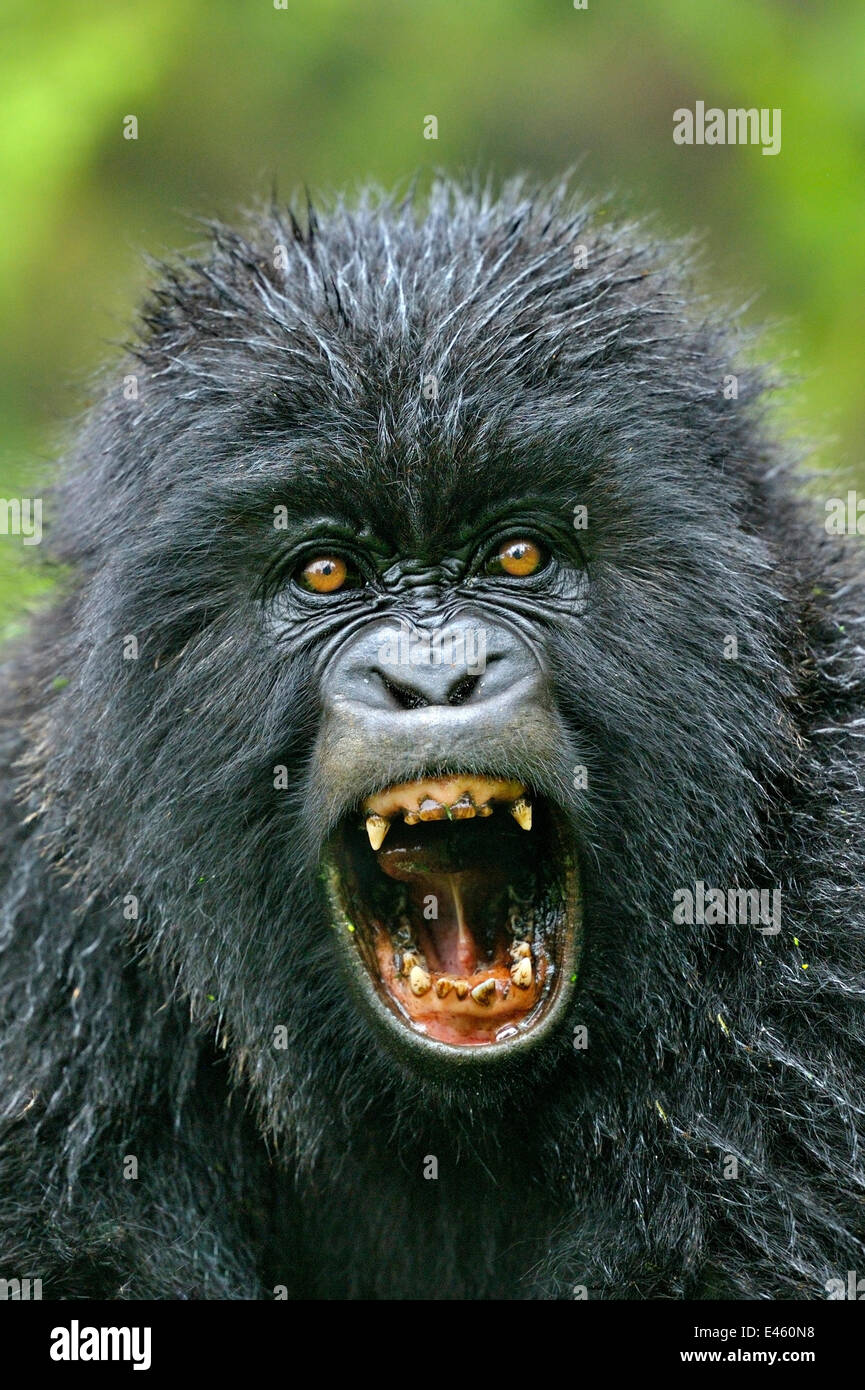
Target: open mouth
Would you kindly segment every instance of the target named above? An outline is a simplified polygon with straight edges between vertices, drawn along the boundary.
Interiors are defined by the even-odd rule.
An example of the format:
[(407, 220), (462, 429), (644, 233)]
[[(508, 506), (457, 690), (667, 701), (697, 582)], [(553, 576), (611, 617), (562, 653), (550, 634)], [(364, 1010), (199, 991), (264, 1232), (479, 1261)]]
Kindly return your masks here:
[(353, 971), (379, 1015), (421, 1041), (463, 1051), (494, 1047), (505, 1048), (542, 1030), (563, 1003), (575, 978), (580, 944), (579, 878), (575, 858), (567, 843), (564, 821), (554, 805), (515, 780), (457, 774), (394, 785), (364, 799), (360, 814), (347, 817), (335, 833), (326, 858), (325, 884), (333, 916), (343, 938), (350, 938), (349, 958)]

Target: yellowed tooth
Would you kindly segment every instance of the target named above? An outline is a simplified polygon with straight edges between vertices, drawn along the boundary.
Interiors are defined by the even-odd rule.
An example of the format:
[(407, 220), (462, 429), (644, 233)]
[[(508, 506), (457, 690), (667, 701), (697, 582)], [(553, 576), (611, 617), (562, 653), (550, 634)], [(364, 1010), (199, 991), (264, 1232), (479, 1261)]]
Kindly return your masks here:
[(520, 797), (511, 804), (510, 808), (510, 812), (524, 830), (529, 831), (532, 826), (532, 806), (526, 797)]
[(407, 974), (419, 963), (419, 959), (416, 953), (412, 951), (407, 951), (403, 954), (402, 961), (403, 969), (402, 973)]
[(446, 977), (442, 977), (437, 980), (435, 986), (436, 993), (439, 998), (444, 998), (450, 993), (454, 986), (454, 982)]
[(420, 819), (420, 813), (406, 810), (404, 813), (404, 822), (409, 825), (414, 825), (418, 823)]
[(508, 803), (527, 794), (525, 785), (519, 781), (479, 777), (472, 774), (464, 774), (438, 778), (427, 778), (395, 785), (366, 798), (362, 808), (365, 813), (375, 812), (387, 818), (409, 808), (414, 810), (422, 799), (429, 799), (444, 806), (450, 806), (467, 795), (477, 807), (495, 801)]
[(487, 803), (476, 807), (476, 815), (479, 817), (487, 817), (493, 814), (493, 808), (491, 804)]
[(513, 961), (517, 961), (531, 956), (531, 947), (529, 942), (524, 940), (517, 940), (512, 943), (509, 949), (509, 953)]
[(496, 987), (495, 978), (489, 977), (471, 990), (471, 996), (477, 1003), (486, 1005), (491, 1003), (495, 993)]
[(435, 821), (442, 820), (447, 818), (447, 812), (445, 806), (431, 798), (427, 798), (421, 802), (419, 809), (419, 816), (421, 821)]
[(365, 825), (372, 851), (377, 851), (383, 842), (390, 828), (390, 821), (374, 812), (366, 816)]
[(510, 969), (510, 975), (514, 984), (520, 988), (525, 989), (529, 988), (533, 980), (533, 972), (532, 963), (530, 958), (525, 958), (517, 961)]
[(458, 999), (462, 1000), (465, 999), (469, 991), (469, 986), (467, 981), (463, 979), (455, 981), (454, 988)]
[(457, 820), (470, 818), (474, 818), (476, 814), (476, 810), (473, 801), (467, 793), (447, 808), (447, 814), (449, 819)]
[(411, 970), (409, 976), (409, 984), (412, 991), (416, 996), (421, 996), (428, 992), (431, 986), (431, 980), (429, 974), (419, 966), (415, 965)]

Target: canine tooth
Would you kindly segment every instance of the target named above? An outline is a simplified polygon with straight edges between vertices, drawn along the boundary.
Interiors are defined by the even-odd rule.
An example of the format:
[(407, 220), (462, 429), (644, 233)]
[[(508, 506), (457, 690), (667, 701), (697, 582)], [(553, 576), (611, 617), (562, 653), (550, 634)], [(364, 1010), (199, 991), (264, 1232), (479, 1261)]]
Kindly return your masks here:
[(444, 998), (450, 993), (454, 986), (454, 982), (446, 977), (442, 977), (437, 980), (435, 986), (436, 993), (439, 998)]
[(517, 961), (531, 956), (531, 947), (529, 942), (525, 940), (514, 941), (509, 949), (512, 960)]
[(447, 807), (448, 818), (457, 820), (461, 819), (474, 818), (476, 814), (476, 809), (470, 796), (466, 794)]
[(496, 986), (495, 978), (489, 977), (471, 990), (471, 996), (478, 1004), (490, 1004), (495, 994)]
[(454, 986), (457, 997), (461, 1000), (465, 999), (469, 991), (469, 986), (467, 980), (462, 979), (455, 981)]
[(533, 978), (533, 972), (531, 958), (524, 958), (519, 960), (511, 967), (510, 972), (511, 978), (514, 984), (519, 988), (526, 989), (531, 986)]
[(431, 986), (431, 980), (429, 974), (418, 965), (415, 965), (411, 970), (409, 976), (409, 984), (412, 991), (416, 996), (421, 996), (428, 992)]
[(520, 797), (511, 804), (510, 812), (523, 830), (530, 831), (532, 824), (532, 808), (531, 804), (526, 797)]
[(366, 818), (365, 825), (372, 851), (377, 851), (383, 842), (390, 828), (390, 821), (375, 813), (371, 813)]
[(431, 798), (426, 798), (421, 803), (419, 809), (419, 816), (422, 821), (433, 821), (442, 820), (447, 818), (447, 811), (445, 807)]

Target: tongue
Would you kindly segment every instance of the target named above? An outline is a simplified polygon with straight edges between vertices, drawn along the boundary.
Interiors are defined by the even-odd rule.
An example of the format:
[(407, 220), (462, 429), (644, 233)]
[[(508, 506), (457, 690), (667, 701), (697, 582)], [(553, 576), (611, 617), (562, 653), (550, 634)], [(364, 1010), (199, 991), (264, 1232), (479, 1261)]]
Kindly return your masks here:
[(388, 876), (406, 884), (411, 905), (411, 919), (418, 931), (419, 940), (433, 969), (462, 976), (475, 972), (482, 955), (489, 959), (496, 946), (495, 931), (485, 942), (483, 924), (504, 921), (504, 899), (509, 879), (506, 868), (497, 861), (489, 858), (484, 862), (468, 866), (454, 853), (452, 840), (429, 843), (425, 834), (422, 841), (382, 848), (377, 855), (379, 866)]

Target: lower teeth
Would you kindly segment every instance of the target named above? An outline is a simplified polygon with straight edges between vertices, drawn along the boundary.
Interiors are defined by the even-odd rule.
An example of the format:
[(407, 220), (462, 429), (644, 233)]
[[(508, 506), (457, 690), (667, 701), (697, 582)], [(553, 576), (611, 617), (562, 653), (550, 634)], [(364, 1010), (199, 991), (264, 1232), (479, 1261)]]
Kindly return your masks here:
[[(422, 998), (433, 988), (438, 998), (443, 1000), (453, 993), (462, 1002), (469, 994), (478, 1005), (491, 1006), (499, 992), (504, 1000), (509, 995), (512, 984), (520, 990), (530, 990), (535, 980), (531, 944), (534, 934), (534, 909), (530, 898), (519, 898), (512, 887), (507, 887), (510, 904), (507, 916), (506, 932), (509, 939), (507, 953), (509, 977), (501, 980), (491, 975), (472, 986), (469, 980), (442, 975), (434, 979), (435, 972), (429, 968), (425, 954), (415, 941), (411, 921), (406, 911), (406, 891), (401, 885), (396, 907), (397, 924), (392, 933), (394, 947), (393, 968), (396, 976), (404, 980), (415, 997)], [(496, 935), (494, 927), (483, 934), (491, 938), (486, 943), (491, 963), (495, 954)]]
[(431, 976), (419, 965), (414, 965), (409, 974), (409, 984), (413, 994), (417, 996), (421, 996), (427, 993), (431, 987)]
[(532, 963), (530, 958), (525, 958), (520, 960), (511, 967), (510, 974), (514, 984), (522, 989), (527, 989), (532, 985), (533, 976)]
[(492, 1003), (496, 990), (496, 984), (494, 979), (488, 978), (471, 990), (471, 996), (478, 1003), (487, 1005)]

